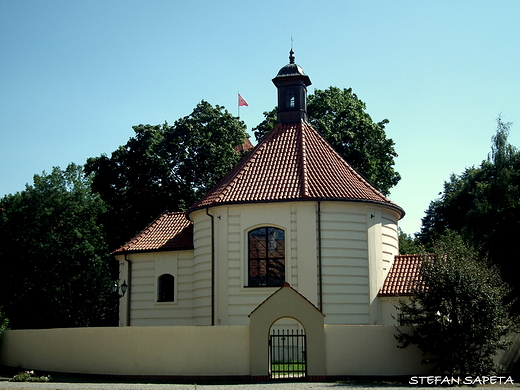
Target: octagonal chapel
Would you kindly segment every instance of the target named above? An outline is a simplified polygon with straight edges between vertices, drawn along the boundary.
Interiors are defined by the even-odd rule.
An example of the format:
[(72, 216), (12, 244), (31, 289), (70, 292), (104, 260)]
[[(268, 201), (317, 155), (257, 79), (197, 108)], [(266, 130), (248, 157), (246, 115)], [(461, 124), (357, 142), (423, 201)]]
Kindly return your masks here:
[(113, 253), (119, 263), (120, 279), (128, 284), (128, 291), (120, 301), (120, 326), (175, 325), (249, 325), (249, 314), (287, 283), (323, 313), (325, 324), (351, 324), (368, 325), (392, 323), (388, 298), (394, 295), (395, 277), (387, 277), (396, 257), (400, 267), (408, 260), (398, 255), (398, 220), (404, 216), (403, 209), (379, 192), (334, 151), (308, 122), (306, 109), (307, 89), (312, 81), (296, 63), (291, 49), (290, 63), (280, 69), (273, 81), (277, 89), (278, 103), (278, 122), (274, 129), (253, 149), (211, 190), (185, 212), (165, 213), (135, 237)]

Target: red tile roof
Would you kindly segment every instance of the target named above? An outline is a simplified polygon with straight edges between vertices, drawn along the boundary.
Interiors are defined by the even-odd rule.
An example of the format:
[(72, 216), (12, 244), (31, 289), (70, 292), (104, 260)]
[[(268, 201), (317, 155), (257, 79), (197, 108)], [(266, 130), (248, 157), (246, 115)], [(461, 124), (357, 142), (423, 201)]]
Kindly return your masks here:
[(394, 262), (387, 276), (381, 289), (378, 294), (380, 296), (392, 296), (411, 295), (415, 286), (420, 282), (420, 269), (423, 259), (423, 255), (399, 255), (395, 257)]
[(254, 148), (253, 144), (251, 143), (249, 139), (245, 139), (243, 143), (242, 144), (235, 147), (234, 150), (237, 152), (246, 152)]
[(404, 211), (372, 186), (333, 150), (331, 146), (307, 123), (303, 122), (288, 124), (279, 124), (218, 184), (207, 194), (190, 208), (187, 213), (200, 208), (222, 204), (232, 204), (260, 202), (303, 200), (331, 200), (358, 201), (385, 204), (394, 208), (404, 215)]
[(115, 254), (130, 252), (165, 251), (193, 249), (193, 223), (187, 219), (184, 212), (170, 212), (163, 214), (153, 221), (150, 225), (121, 247), (112, 253)]

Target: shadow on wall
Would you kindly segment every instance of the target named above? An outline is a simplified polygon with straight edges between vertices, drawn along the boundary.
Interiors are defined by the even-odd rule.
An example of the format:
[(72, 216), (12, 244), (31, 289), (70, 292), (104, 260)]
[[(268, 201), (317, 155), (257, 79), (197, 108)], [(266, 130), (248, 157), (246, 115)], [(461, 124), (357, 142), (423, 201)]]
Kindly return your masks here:
[(505, 368), (505, 372), (511, 373), (515, 380), (520, 380), (520, 333), (517, 333), (510, 336), (513, 342), (512, 346), (508, 351), (504, 351), (498, 355), (497, 362), (499, 364)]

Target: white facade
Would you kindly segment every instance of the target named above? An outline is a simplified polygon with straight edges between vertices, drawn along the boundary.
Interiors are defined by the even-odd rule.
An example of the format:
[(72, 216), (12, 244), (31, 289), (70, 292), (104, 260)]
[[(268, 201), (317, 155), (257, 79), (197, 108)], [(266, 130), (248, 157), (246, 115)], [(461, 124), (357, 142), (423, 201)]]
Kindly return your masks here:
[[(215, 206), (194, 211), (189, 216), (193, 223), (193, 250), (170, 251), (120, 254), (116, 256), (121, 268), (120, 280), (128, 280), (129, 290), (121, 301), (121, 325), (144, 326), (179, 325), (249, 325), (248, 315), (267, 298), (279, 287), (248, 287), (248, 232), (256, 228), (266, 226), (282, 229), (285, 233), (285, 281), (325, 313), (325, 324), (383, 324), (382, 311), (377, 295), (398, 251), (397, 221), (400, 216), (398, 211), (391, 207), (374, 203), (335, 201), (297, 201)], [(173, 302), (158, 302), (158, 277), (166, 273), (175, 276), (175, 298)]]

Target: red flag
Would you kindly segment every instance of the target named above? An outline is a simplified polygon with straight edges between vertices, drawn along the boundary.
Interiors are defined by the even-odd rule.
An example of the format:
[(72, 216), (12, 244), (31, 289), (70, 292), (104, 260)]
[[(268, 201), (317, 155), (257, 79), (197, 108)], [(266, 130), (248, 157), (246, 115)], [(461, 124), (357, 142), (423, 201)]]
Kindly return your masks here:
[(246, 100), (239, 94), (238, 95), (238, 104), (239, 108), (241, 106), (248, 106), (248, 104)]

